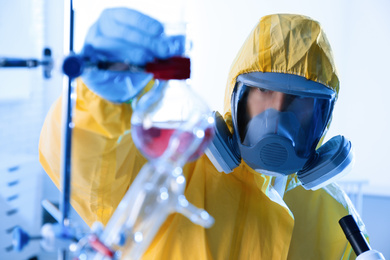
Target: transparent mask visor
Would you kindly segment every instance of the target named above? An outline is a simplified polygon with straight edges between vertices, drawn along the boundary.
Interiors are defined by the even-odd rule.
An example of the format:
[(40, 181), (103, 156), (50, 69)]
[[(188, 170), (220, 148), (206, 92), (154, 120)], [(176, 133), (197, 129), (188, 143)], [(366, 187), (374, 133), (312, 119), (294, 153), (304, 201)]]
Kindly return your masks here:
[(253, 146), (263, 138), (265, 134), (274, 134), (286, 137), (292, 141), (298, 156), (307, 157), (314, 151), (325, 129), (333, 108), (334, 98), (314, 97), (313, 95), (307, 96), (292, 94), (288, 94), (263, 88), (249, 86), (240, 82), (237, 82), (234, 92), (232, 101), (234, 105), (233, 109), (236, 131), (238, 131), (241, 143), (247, 146)]

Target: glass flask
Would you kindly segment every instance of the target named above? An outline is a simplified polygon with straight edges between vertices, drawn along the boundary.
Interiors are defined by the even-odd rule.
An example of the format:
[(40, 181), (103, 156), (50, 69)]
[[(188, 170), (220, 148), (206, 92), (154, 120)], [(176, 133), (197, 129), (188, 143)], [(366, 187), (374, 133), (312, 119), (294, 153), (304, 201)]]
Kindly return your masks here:
[[(181, 166), (187, 161), (191, 161), (196, 159), (201, 155), (212, 138), (214, 133), (213, 122), (210, 111), (206, 105), (188, 85), (185, 80), (159, 80), (152, 91), (148, 93), (136, 104), (136, 108), (132, 117), (132, 136), (135, 144), (147, 159), (152, 161), (157, 159), (166, 160)], [(197, 149), (189, 149), (189, 145), (197, 146)]]

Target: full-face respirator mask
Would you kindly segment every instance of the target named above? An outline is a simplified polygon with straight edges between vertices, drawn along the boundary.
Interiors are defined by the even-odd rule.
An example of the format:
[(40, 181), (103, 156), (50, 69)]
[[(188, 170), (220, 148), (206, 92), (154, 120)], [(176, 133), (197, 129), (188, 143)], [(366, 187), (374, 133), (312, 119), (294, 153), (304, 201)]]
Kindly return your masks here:
[(206, 152), (207, 155), (220, 172), (230, 173), (240, 164), (242, 158), (248, 166), (260, 173), (273, 176), (283, 176), (296, 173), (304, 188), (314, 190), (324, 186), (345, 174), (352, 165), (353, 157), (351, 142), (342, 136), (335, 136), (323, 145), (317, 148), (318, 144), (325, 133), (332, 114), (336, 96), (333, 90), (320, 83), (312, 81), (300, 76), (290, 74), (253, 72), (246, 74), (238, 75), (231, 99), (231, 104), (234, 133), (231, 134), (222, 117), (217, 111), (214, 115), (216, 123), (216, 136)]

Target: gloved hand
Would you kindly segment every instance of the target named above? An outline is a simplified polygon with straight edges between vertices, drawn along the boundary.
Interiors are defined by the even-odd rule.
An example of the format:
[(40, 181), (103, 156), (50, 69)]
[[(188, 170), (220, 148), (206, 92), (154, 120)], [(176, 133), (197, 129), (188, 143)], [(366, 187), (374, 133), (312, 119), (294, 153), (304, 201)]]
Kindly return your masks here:
[[(184, 54), (185, 37), (183, 35), (173, 36), (165, 36), (162, 24), (156, 20), (137, 11), (125, 8), (115, 8), (104, 10), (94, 25), (89, 30), (84, 43), (83, 54), (91, 58), (99, 60), (112, 61), (125, 61), (130, 64), (142, 66), (156, 58), (164, 59), (172, 56)], [(87, 69), (82, 76), (83, 80), (91, 90), (100, 96), (112, 102), (119, 103), (128, 101), (137, 95), (145, 86), (152, 79), (153, 75), (142, 72), (116, 71), (109, 70)]]

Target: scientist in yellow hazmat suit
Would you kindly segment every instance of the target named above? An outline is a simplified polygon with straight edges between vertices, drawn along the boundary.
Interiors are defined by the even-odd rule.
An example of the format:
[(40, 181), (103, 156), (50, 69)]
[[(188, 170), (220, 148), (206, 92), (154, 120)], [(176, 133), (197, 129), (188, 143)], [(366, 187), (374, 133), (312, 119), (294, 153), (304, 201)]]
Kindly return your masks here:
[[(321, 146), (322, 139), (329, 125), (333, 108), (339, 89), (339, 81), (330, 46), (319, 23), (303, 15), (276, 14), (261, 18), (250, 34), (233, 62), (226, 87), (223, 118), (216, 126), (217, 136), (223, 133), (223, 127), (230, 130), (228, 134), (234, 144), (223, 153), (221, 144), (216, 141), (211, 144), (207, 154), (185, 166), (183, 171), (187, 181), (185, 194), (189, 201), (198, 207), (203, 208), (215, 218), (215, 224), (208, 229), (195, 225), (180, 214), (172, 214), (165, 222), (144, 255), (144, 259), (347, 259), (355, 257), (337, 221), (354, 210), (337, 185), (331, 184), (315, 191), (304, 189), (318, 186), (320, 178), (312, 178), (317, 169), (309, 164), (316, 148)], [(129, 129), (132, 109), (128, 101), (139, 93), (152, 79), (150, 75), (139, 73), (127, 78), (119, 74), (90, 71), (77, 80), (77, 97), (75, 105), (72, 149), (72, 205), (89, 226), (96, 221), (106, 224), (146, 160), (134, 146)], [(136, 64), (141, 65), (156, 58), (167, 58), (181, 53), (180, 39), (164, 36), (162, 25), (155, 20), (133, 10), (122, 8), (106, 9), (90, 30), (86, 38), (86, 44), (93, 47), (102, 58), (115, 60), (126, 59)], [(48, 175), (59, 188), (60, 181), (61, 99), (57, 99), (49, 112), (42, 129), (39, 147), (40, 161)]]

